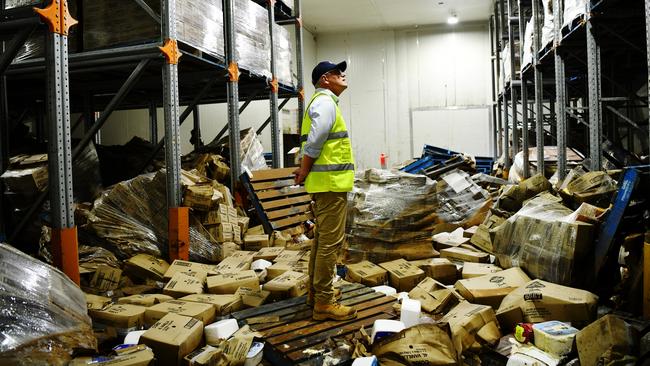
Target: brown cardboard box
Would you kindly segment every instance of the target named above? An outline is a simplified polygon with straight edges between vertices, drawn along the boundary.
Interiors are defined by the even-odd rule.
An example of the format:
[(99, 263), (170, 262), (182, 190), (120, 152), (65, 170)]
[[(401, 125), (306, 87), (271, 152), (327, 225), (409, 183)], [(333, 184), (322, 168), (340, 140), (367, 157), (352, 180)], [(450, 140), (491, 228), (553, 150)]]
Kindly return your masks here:
[(194, 318), (175, 314), (167, 314), (144, 333), (140, 338), (140, 342), (152, 348), (157, 358), (167, 364), (175, 365), (179, 364), (184, 357), (198, 347), (202, 340), (204, 323)]
[(202, 294), (204, 291), (204, 285), (207, 274), (200, 272), (194, 272), (195, 276), (190, 276), (183, 273), (176, 273), (166, 285), (163, 289), (164, 294), (177, 298), (192, 294)]
[(90, 357), (78, 357), (72, 360), (68, 364), (68, 366), (84, 366), (88, 365), (97, 366), (147, 366), (152, 364), (154, 359), (154, 354), (152, 350), (144, 345), (139, 345), (136, 350), (112, 356)]
[(227, 207), (227, 215), (230, 217), (229, 222), (236, 224), (238, 216), (237, 215), (237, 210), (233, 207), (229, 207), (231, 206)]
[(242, 244), (242, 240), (241, 229), (237, 224), (232, 224), (233, 234), (233, 241), (237, 244)]
[(598, 297), (590, 292), (555, 284), (540, 280), (533, 280), (511, 292), (504, 298), (497, 312), (497, 317), (503, 329), (512, 330), (517, 323), (522, 322), (536, 323), (554, 320), (571, 323), (575, 328), (595, 320)]
[(386, 270), (368, 261), (363, 261), (359, 263), (347, 265), (347, 269), (346, 280), (363, 284), (367, 286), (376, 286), (385, 284), (388, 279), (388, 274)]
[(120, 298), (117, 300), (119, 304), (128, 304), (144, 306), (148, 307), (160, 303), (175, 299), (172, 297), (167, 295), (159, 294), (138, 294), (134, 295)]
[(106, 297), (100, 296), (84, 293), (88, 310), (101, 310), (109, 306), (112, 302), (110, 298)]
[(478, 230), (478, 226), (472, 226), (472, 227), (465, 229), (463, 233), (463, 236), (467, 238), (471, 238), (477, 231)]
[(222, 249), (221, 252), (220, 261), (222, 261), (227, 258), (231, 256), (236, 252), (240, 251), (241, 247), (233, 242), (225, 242), (221, 244)]
[(450, 285), (455, 283), (458, 277), (456, 265), (446, 258), (430, 258), (432, 259), (427, 259), (412, 261), (410, 263), (416, 266), (424, 271), (426, 276), (434, 279), (446, 285)]
[(178, 300), (209, 304), (213, 305), (217, 316), (225, 315), (240, 310), (242, 307), (242, 299), (237, 295), (233, 295), (229, 294), (225, 295), (209, 294), (193, 294), (181, 298)]
[(217, 273), (214, 265), (193, 262), (181, 260), (174, 260), (171, 265), (164, 273), (164, 280), (169, 281), (175, 273), (179, 272), (187, 274), (194, 272), (200, 272), (208, 274), (208, 275)]
[(233, 203), (233, 198), (231, 193), (228, 187), (225, 186), (220, 184), (217, 188), (217, 189), (222, 195), (224, 204), (229, 207), (232, 207)]
[(420, 324), (403, 330), (396, 334), (382, 338), (377, 342), (373, 344), (372, 350), (372, 354), (377, 356), (381, 365), (459, 365), (458, 357), (449, 334), (449, 327), (445, 324)]
[(270, 246), (269, 235), (263, 234), (257, 234), (255, 235), (248, 233), (243, 237), (244, 247), (248, 250), (258, 250), (261, 248), (268, 247)]
[(144, 325), (145, 307), (135, 305), (123, 304), (114, 304), (102, 310), (89, 310), (89, 314), (94, 322), (100, 323), (107, 326), (111, 326), (122, 330), (133, 329), (139, 329)]
[(183, 362), (183, 366), (217, 366), (222, 362), (226, 363), (227, 361), (223, 359), (224, 355), (224, 349), (207, 345), (203, 347), (195, 350), (184, 357)]
[(267, 275), (266, 280), (269, 281), (279, 276), (288, 271), (289, 271), (293, 270), (294, 266), (297, 262), (293, 264), (292, 263), (282, 262), (278, 262), (280, 263), (275, 263), (271, 266), (266, 268), (267, 272)]
[(467, 300), (474, 303), (491, 306), (495, 309), (498, 309), (501, 302), (505, 296), (519, 287), (524, 285), (531, 280), (519, 267), (516, 267), (495, 273), (469, 279), (460, 280), (456, 282), (455, 289)]
[(233, 224), (229, 223), (223, 223), (218, 226), (216, 238), (218, 242), (234, 242), (233, 231)]
[(249, 251), (241, 250), (233, 253), (230, 257), (233, 258), (245, 261), (251, 264), (255, 255), (256, 251)]
[(48, 170), (47, 165), (37, 166), (37, 167), (22, 169), (12, 169), (5, 172), (1, 175), (2, 180), (10, 191), (23, 194), (33, 194), (43, 190), (47, 187), (48, 181)]
[(230, 223), (230, 219), (227, 213), (225, 214), (221, 212), (218, 210), (210, 210), (207, 214), (204, 223), (205, 224), (209, 225), (225, 223)]
[(481, 276), (498, 272), (504, 270), (500, 267), (492, 264), (486, 263), (465, 262), (463, 265), (462, 274), (462, 279), (467, 279)]
[(138, 278), (144, 279), (148, 279), (150, 278), (159, 281), (163, 280), (163, 276), (169, 268), (169, 264), (163, 260), (147, 254), (139, 254), (126, 261), (125, 266), (125, 272)]
[(266, 234), (262, 225), (257, 225), (257, 226), (250, 228), (248, 228), (247, 233), (247, 234), (256, 235), (261, 235)]
[(431, 278), (427, 277), (409, 292), (409, 298), (420, 301), (422, 310), (429, 313), (434, 314), (444, 313), (452, 307), (459, 303), (462, 299), (461, 297), (456, 295), (453, 290), (449, 289), (439, 282)]
[(237, 291), (235, 295), (241, 296), (241, 299), (244, 306), (249, 307), (257, 307), (265, 303), (265, 302), (271, 294), (270, 291), (260, 290), (262, 289), (256, 288), (240, 287)]
[(273, 247), (285, 247), (289, 244), (292, 243), (292, 239), (291, 235), (289, 235), (280, 231), (274, 231), (271, 236), (270, 239), (270, 245)]
[(296, 272), (307, 273), (309, 272), (309, 263), (310, 262), (301, 260), (293, 265), (291, 270)]
[(179, 300), (173, 300), (161, 303), (160, 303), (146, 309), (145, 316), (145, 322), (147, 325), (151, 325), (161, 319), (166, 315), (170, 313), (196, 318), (206, 324), (212, 323), (215, 317), (215, 308), (213, 305), (209, 304)]
[(309, 286), (309, 277), (307, 274), (291, 271), (286, 272), (263, 285), (264, 290), (270, 291), (273, 297), (278, 298), (296, 297), (301, 296), (307, 293)]
[(254, 260), (263, 259), (268, 261), (272, 261), (285, 250), (281, 247), (265, 247), (267, 248), (262, 248), (257, 252), (255, 253)]
[(236, 256), (231, 256), (226, 258), (217, 265), (216, 268), (217, 273), (234, 273), (242, 271), (249, 270), (252, 260), (250, 260)]
[(99, 265), (95, 271), (89, 285), (94, 289), (102, 292), (116, 289), (119, 284), (122, 272), (122, 270), (106, 265)]
[(397, 291), (409, 291), (419, 283), (425, 276), (424, 272), (422, 270), (403, 259), (396, 260), (379, 264), (383, 268), (389, 273), (389, 281), (391, 286), (397, 289)]
[(255, 288), (259, 287), (259, 280), (257, 274), (252, 270), (247, 270), (245, 271), (241, 271), (237, 273), (221, 274), (207, 278), (207, 285), (209, 293), (218, 294), (234, 294), (239, 287), (246, 287)]
[(469, 250), (465, 248), (448, 248), (440, 251), (440, 257), (461, 262), (470, 262), (485, 263), (489, 262), (489, 254), (482, 252)]
[(481, 344), (486, 344), (495, 345), (501, 337), (494, 310), (490, 307), (484, 305), (472, 304), (466, 301), (462, 301), (445, 315), (441, 318), (440, 322), (445, 322), (449, 323), (452, 333), (452, 340), (459, 356), (464, 352), (475, 347), (482, 348)]
[(635, 344), (638, 336), (633, 328), (620, 318), (614, 315), (606, 315), (583, 329), (576, 334), (576, 343), (581, 365), (595, 365), (608, 364), (602, 358), (607, 351), (614, 351), (618, 353), (622, 356), (627, 355), (633, 355)]
[(184, 198), (183, 202), (184, 206), (192, 208), (196, 210), (203, 211), (209, 211), (213, 204), (212, 200), (213, 192), (213, 188), (211, 184), (207, 183), (205, 184), (197, 184), (188, 186), (185, 192)]
[(246, 234), (247, 233), (250, 220), (248, 217), (238, 217), (237, 219), (237, 223), (241, 230), (242, 235)]
[(294, 263), (298, 261), (303, 257), (305, 253), (304, 251), (284, 250), (283, 252), (276, 257), (274, 262), (277, 263), (283, 262), (284, 263)]

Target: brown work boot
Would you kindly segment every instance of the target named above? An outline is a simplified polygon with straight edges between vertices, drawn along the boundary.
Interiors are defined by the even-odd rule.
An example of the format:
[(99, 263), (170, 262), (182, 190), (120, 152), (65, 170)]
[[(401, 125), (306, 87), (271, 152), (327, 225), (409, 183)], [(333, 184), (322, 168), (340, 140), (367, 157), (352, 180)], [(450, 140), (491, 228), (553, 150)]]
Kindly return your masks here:
[(329, 304), (320, 304), (316, 303), (313, 310), (312, 316), (314, 320), (324, 320), (328, 319), (341, 321), (346, 320), (353, 319), (357, 317), (357, 313), (354, 308), (337, 303)]
[[(306, 300), (306, 304), (311, 307), (314, 303), (314, 297), (313, 292), (309, 289)], [(342, 293), (340, 289), (336, 288), (334, 288), (334, 301), (339, 301), (342, 297)]]

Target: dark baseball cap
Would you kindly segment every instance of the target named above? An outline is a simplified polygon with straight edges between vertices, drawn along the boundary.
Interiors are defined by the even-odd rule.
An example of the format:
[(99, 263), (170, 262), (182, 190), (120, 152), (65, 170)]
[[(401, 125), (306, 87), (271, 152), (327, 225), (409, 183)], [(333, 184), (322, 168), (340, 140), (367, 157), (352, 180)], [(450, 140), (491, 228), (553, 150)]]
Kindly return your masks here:
[(317, 82), (324, 74), (333, 70), (338, 70), (342, 72), (346, 71), (347, 65), (346, 61), (343, 61), (337, 64), (333, 63), (330, 61), (322, 61), (316, 65), (312, 72), (312, 85), (316, 85)]

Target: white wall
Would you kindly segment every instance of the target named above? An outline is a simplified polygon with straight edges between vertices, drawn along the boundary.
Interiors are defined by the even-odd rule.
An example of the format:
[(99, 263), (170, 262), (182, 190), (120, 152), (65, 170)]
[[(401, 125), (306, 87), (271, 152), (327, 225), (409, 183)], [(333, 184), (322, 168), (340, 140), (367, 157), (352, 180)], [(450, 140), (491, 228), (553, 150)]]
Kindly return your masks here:
[[(129, 141), (134, 135), (149, 140), (148, 110), (114, 111), (101, 130), (101, 140), (104, 145), (123, 144)], [(201, 126), (202, 140), (208, 144), (227, 123), (227, 104), (212, 104), (210, 105), (201, 105), (199, 110)], [(258, 128), (269, 116), (269, 101), (256, 101), (251, 103), (240, 116), (240, 123), (241, 129), (252, 127)], [(310, 82), (311, 69), (315, 63), (316, 51), (315, 39), (312, 34), (305, 30), (303, 37), (303, 49), (305, 84), (305, 96), (312, 95), (314, 89)], [(181, 127), (181, 150), (183, 155), (193, 151), (193, 146), (189, 143), (190, 133), (193, 128), (193, 117), (191, 113)], [(266, 127), (261, 136), (261, 140), (266, 152), (271, 150), (271, 141), (270, 126)], [(164, 117), (162, 109), (158, 109), (158, 135), (160, 140), (164, 135)], [(283, 110), (297, 110), (297, 100), (294, 98), (287, 103)], [(296, 66), (295, 61), (292, 66), (294, 75), (296, 74)], [(290, 33), (293, 40), (293, 27), (289, 27)], [(240, 100), (240, 104), (244, 104), (244, 100)], [(181, 111), (185, 108), (181, 106)]]
[[(489, 39), (487, 25), (476, 24), (454, 27), (442, 26), (416, 29), (326, 34), (317, 36), (317, 59), (347, 60), (349, 64), (348, 75), (349, 88), (341, 97), (341, 108), (350, 130), (358, 168), (362, 169), (379, 166), (379, 156), (382, 152), (388, 155), (390, 165), (421, 155), (422, 145), (410, 147), (414, 139), (411, 134), (413, 110), (447, 110), (446, 116), (453, 115), (448, 121), (432, 121), (432, 130), (440, 126), (450, 135), (450, 145), (445, 147), (462, 151), (462, 146), (452, 146), (454, 141), (468, 140), (462, 135), (467, 132), (467, 126), (477, 126), (475, 131), (483, 131), (488, 144), (480, 144), (485, 150), (475, 150), (482, 155), (490, 156), (489, 109), (483, 114), (467, 113), (462, 111), (487, 106), (490, 98), (490, 60)], [(455, 120), (461, 123), (444, 126)], [(478, 133), (474, 138), (481, 138), (482, 133)]]

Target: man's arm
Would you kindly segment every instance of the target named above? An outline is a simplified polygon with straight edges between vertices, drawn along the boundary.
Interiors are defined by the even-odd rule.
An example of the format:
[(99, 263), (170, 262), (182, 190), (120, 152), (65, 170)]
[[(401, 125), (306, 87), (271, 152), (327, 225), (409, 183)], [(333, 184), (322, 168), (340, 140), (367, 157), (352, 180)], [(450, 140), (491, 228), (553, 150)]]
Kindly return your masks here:
[(314, 101), (308, 111), (311, 121), (312, 119), (311, 128), (307, 140), (303, 148), (300, 168), (296, 169), (294, 172), (296, 184), (301, 184), (305, 180), (313, 165), (320, 155), (323, 146), (334, 123), (336, 116), (336, 106), (329, 96), (321, 96)]
[(301, 162), (301, 166), (294, 171), (295, 179), (295, 184), (301, 184), (306, 178), (310, 171), (313, 164), (316, 159), (313, 158), (308, 155), (303, 155)]

